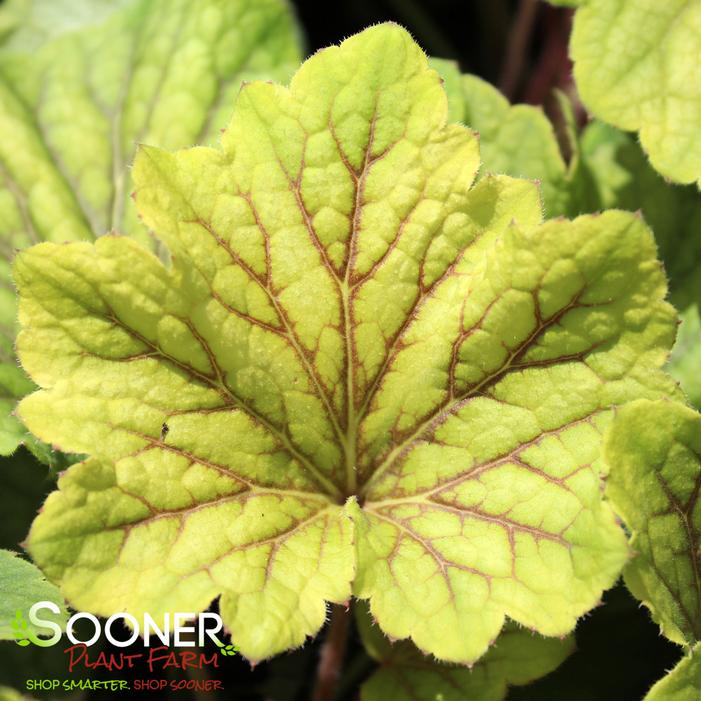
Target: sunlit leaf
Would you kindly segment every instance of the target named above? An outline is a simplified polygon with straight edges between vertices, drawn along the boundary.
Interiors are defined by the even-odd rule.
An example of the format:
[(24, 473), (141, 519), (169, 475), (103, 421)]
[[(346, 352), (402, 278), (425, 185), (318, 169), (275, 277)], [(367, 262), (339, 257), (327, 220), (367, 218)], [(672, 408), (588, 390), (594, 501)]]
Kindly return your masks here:
[(651, 234), (639, 217), (621, 211), (542, 224), (537, 187), (531, 182), (490, 175), (471, 188), (479, 163), (477, 140), (466, 127), (446, 125), (447, 101), (439, 79), (407, 32), (394, 25), (379, 25), (308, 59), (287, 88), (259, 81), (243, 87), (221, 149), (141, 150), (134, 167), (139, 212), (173, 255), (168, 267), (131, 239), (112, 236), (91, 243), (41, 244), (18, 255), (14, 274), (21, 294), (19, 352), (24, 366), (42, 390), (22, 401), (19, 414), (38, 438), (91, 458), (67, 471), (32, 527), (28, 549), (74, 606), (102, 613), (203, 609), (218, 595), (225, 622), (244, 655), (256, 660), (301, 643), (324, 622), (325, 601), (343, 602), (352, 593), (370, 601), (371, 613), (388, 636), (407, 639), (444, 660), (472, 662), (484, 653), (508, 617), (547, 636), (565, 635), (616, 579), (628, 555), (623, 534), (601, 494), (601, 438), (614, 406), (635, 398), (676, 394), (675, 384), (661, 370), (674, 337), (675, 313), (663, 300), (667, 290)]
[(701, 52), (701, 2), (686, 0), (588, 0), (576, 11), (570, 48), (578, 90), (586, 107), (596, 116), (624, 130), (639, 132), (641, 142), (654, 167), (667, 178), (683, 183), (701, 183), (701, 143), (697, 137), (701, 122), (701, 73), (698, 69), (698, 57)]
[[(0, 361), (3, 375), (17, 372), (13, 349), (17, 307), (8, 269), (15, 250), (40, 241), (91, 240), (114, 229), (148, 241), (147, 230), (137, 219), (130, 195), (133, 189), (129, 169), (138, 141), (173, 148), (215, 141), (229, 118), (233, 101), (243, 80), (256, 78), (287, 79), (299, 59), (298, 36), (288, 7), (280, 0), (139, 0), (55, 2), (11, 2), (0, 8), (0, 20), (14, 29), (0, 50), (0, 339)], [(8, 454), (21, 442), (23, 429), (9, 414), (15, 395), (4, 395), (0, 407), (0, 454)]]
[(606, 460), (612, 467), (607, 489), (609, 495), (633, 535), (631, 543), (636, 555), (625, 571), (626, 582), (633, 594), (647, 606), (667, 637), (680, 644), (692, 645), (701, 638), (701, 554), (699, 550), (701, 527), (701, 503), (698, 498), (701, 485), (701, 415), (680, 404), (663, 400), (655, 402), (641, 400), (619, 410), (606, 444)]

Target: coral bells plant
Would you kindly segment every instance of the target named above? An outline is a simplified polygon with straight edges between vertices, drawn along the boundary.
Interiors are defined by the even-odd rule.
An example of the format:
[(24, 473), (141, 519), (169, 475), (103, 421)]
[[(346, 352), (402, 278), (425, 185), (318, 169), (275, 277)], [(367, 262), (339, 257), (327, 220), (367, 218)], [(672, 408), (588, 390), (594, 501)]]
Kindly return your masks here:
[[(233, 649), (253, 664), (299, 647), (318, 634), (333, 610), (320, 665), (317, 699), (330, 698), (343, 658), (352, 604), (360, 640), (381, 668), (363, 684), (363, 699), (502, 699), (510, 684), (524, 684), (555, 669), (574, 650), (572, 631), (621, 575), (671, 640), (691, 650), (700, 635), (698, 498), (701, 479), (699, 419), (666, 369), (678, 322), (654, 236), (643, 214), (620, 208), (579, 214), (581, 174), (576, 164), (543, 191), (569, 190), (559, 218), (543, 220), (559, 204), (543, 198), (538, 182), (480, 162), (480, 141), (468, 118), (476, 78), (450, 80), (452, 67), (430, 61), (405, 28), (384, 22), (310, 56), (285, 85), (265, 80), (246, 81), (233, 101), (233, 114), (218, 143), (178, 149), (139, 145), (131, 172), (136, 237), (112, 232), (93, 241), (45, 241), (19, 251), (11, 269), (18, 296), (17, 358), (33, 384), (15, 412), (38, 445), (81, 457), (61, 475), (28, 532), (26, 552), (72, 608), (106, 618), (120, 611), (141, 620), (216, 607)], [(591, 83), (596, 58), (586, 34), (610, 12), (592, 0), (577, 12), (573, 42), (575, 73), (596, 110), (609, 81)], [(651, 701), (686, 701), (699, 681), (698, 655), (690, 656), (649, 694)], [(666, 157), (651, 129), (642, 130), (654, 164)], [(578, 157), (597, 183), (593, 151)], [(467, 111), (454, 121), (456, 94)], [(686, 161), (679, 179), (695, 179)]]

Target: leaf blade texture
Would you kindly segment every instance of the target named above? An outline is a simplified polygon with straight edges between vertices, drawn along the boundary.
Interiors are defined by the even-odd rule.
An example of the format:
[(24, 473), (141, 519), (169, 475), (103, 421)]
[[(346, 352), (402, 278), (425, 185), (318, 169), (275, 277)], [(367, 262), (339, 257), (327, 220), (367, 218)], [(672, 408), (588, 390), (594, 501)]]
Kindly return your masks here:
[[(50, 3), (40, 1), (4, 6), (0, 18), (20, 14), (19, 27), (1, 47), (3, 64), (0, 74), (0, 235), (4, 254), (0, 269), (0, 360), (11, 367), (16, 364), (13, 347), (16, 322), (16, 306), (8, 267), (15, 250), (40, 241), (91, 240), (114, 229), (149, 243), (149, 235), (137, 218), (130, 195), (133, 189), (129, 170), (138, 141), (173, 148), (215, 140), (228, 119), (230, 106), (242, 80), (257, 78), (287, 79), (300, 59), (299, 41), (289, 8), (278, 0), (260, 2), (208, 0), (199, 3), (140, 0), (101, 2)], [(21, 442), (23, 430), (6, 411), (1, 419), (13, 429), (0, 447), (7, 455)]]
[(661, 4), (651, 0), (591, 0), (576, 10), (570, 47), (577, 87), (584, 103), (595, 116), (624, 130), (639, 132), (640, 140), (654, 167), (666, 178), (682, 183), (701, 183), (701, 150), (694, 136), (701, 121), (701, 81), (693, 59), (699, 52), (699, 27), (701, 23), (701, 7), (698, 3), (675, 0)]
[(698, 499), (701, 480), (701, 445), (698, 440), (701, 418), (697, 413), (681, 404), (662, 400), (655, 402), (640, 400), (620, 410), (606, 442), (606, 459), (613, 467), (606, 489), (617, 510), (633, 533), (632, 547), (638, 553), (624, 572), (626, 582), (633, 594), (647, 606), (667, 637), (680, 644), (690, 646), (699, 640), (701, 633), (701, 599), (699, 537), (701, 521)]
[[(486, 177), (471, 188), (479, 163), (476, 137), (464, 127), (446, 124), (447, 102), (440, 80), (408, 33), (394, 25), (379, 25), (315, 55), (302, 66), (289, 87), (253, 82), (242, 89), (220, 149), (196, 148), (173, 153), (151, 147), (140, 150), (134, 168), (137, 208), (173, 255), (170, 268), (129, 238), (103, 237), (95, 243), (43, 244), (19, 254), (13, 273), (21, 294), (19, 352), (24, 366), (42, 389), (21, 402), (21, 417), (38, 437), (91, 458), (67, 471), (30, 532), (29, 551), (76, 605), (101, 611), (185, 605), (200, 609), (221, 593), (224, 618), (243, 654), (256, 660), (301, 643), (324, 623), (324, 600), (369, 599), (372, 613), (388, 636), (411, 639), (441, 659), (470, 663), (484, 653), (508, 617), (548, 635), (565, 635), (615, 580), (627, 556), (624, 537), (601, 493), (600, 442), (613, 404), (675, 392), (673, 382), (660, 370), (674, 337), (674, 317), (650, 233), (639, 218), (622, 211), (543, 224), (536, 184), (501, 176)], [(115, 587), (127, 576), (133, 587)]]

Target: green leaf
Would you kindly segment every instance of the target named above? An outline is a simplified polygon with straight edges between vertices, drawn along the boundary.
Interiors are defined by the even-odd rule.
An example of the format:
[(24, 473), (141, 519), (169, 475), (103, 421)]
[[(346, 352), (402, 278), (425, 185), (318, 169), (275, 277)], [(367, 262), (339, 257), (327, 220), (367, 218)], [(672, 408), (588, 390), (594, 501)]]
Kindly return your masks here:
[(426, 657), (409, 642), (390, 643), (370, 617), (365, 606), (356, 606), (356, 619), (363, 644), (370, 655), (381, 665), (361, 688), (361, 701), (374, 701), (378, 699), (391, 699), (395, 701), (464, 701), (502, 701), (506, 696), (508, 686), (527, 684), (552, 672), (575, 650), (574, 637), (568, 637), (563, 640), (544, 638), (522, 629), (513, 624), (508, 624), (488, 653), (471, 669), (437, 662)]
[(22, 442), (26, 440), (28, 434), (25, 428), (13, 413), (18, 399), (24, 396), (33, 390), (35, 386), (26, 376), (20, 368), (10, 363), (4, 364), (0, 362), (0, 455), (11, 455)]
[[(442, 75), (448, 96), (450, 116), (453, 121), (461, 121), (479, 133), (482, 164), (480, 175), (503, 174), (539, 181), (546, 217), (577, 214), (601, 209), (590, 190), (588, 178), (580, 163), (576, 133), (568, 132), (572, 154), (569, 163), (565, 162), (552, 124), (541, 108), (523, 104), (513, 105), (495, 88), (477, 76), (460, 74), (456, 66), (450, 62), (433, 59), (432, 64)], [(559, 104), (566, 122), (571, 117), (571, 108), (568, 101), (561, 96)]]
[(698, 303), (691, 305), (680, 313), (681, 321), (676, 342), (668, 366), (669, 373), (679, 381), (686, 395), (697, 409), (701, 409), (701, 360), (701, 295)]
[(31, 701), (32, 697), (23, 694), (10, 687), (0, 686), (0, 701)]
[(507, 617), (547, 635), (565, 635), (617, 577), (627, 556), (625, 539), (601, 493), (600, 444), (611, 406), (636, 398), (675, 394), (675, 384), (660, 370), (673, 340), (675, 321), (651, 235), (639, 217), (621, 212), (543, 223), (535, 183), (490, 176), (471, 187), (478, 165), (477, 138), (461, 125), (446, 126), (447, 102), (439, 79), (407, 32), (394, 25), (379, 25), (311, 57), (294, 77), (290, 89), (259, 81), (243, 87), (220, 149), (141, 150), (134, 165), (138, 210), (173, 255), (169, 268), (129, 238), (103, 237), (97, 243), (41, 244), (18, 255), (14, 271), (21, 298), (18, 348), (23, 365), (42, 389), (21, 402), (20, 416), (40, 439), (92, 457), (66, 471), (28, 537), (30, 553), (76, 607), (104, 613), (202, 609), (221, 593), (221, 613), (243, 655), (255, 661), (302, 642), (323, 624), (326, 601), (343, 602), (351, 592), (366, 600), (383, 630), (393, 638), (409, 638), (441, 659), (468, 663), (483, 655)]
[(671, 302), (681, 311), (682, 322), (669, 365), (670, 373), (680, 381), (688, 397), (697, 407), (701, 407), (701, 321), (699, 311), (701, 304), (701, 196), (695, 186), (675, 186), (664, 181), (649, 165), (641, 149), (631, 136), (596, 120), (586, 128), (581, 137), (581, 151), (587, 170), (595, 184), (602, 207), (618, 207), (631, 210), (640, 210), (654, 232), (670, 281)]
[(581, 137), (581, 152), (596, 185), (602, 208), (616, 207), (633, 211), (640, 210), (654, 232), (670, 281), (672, 300), (681, 309), (701, 300), (701, 196), (696, 187), (671, 185), (649, 166), (641, 149), (631, 136), (605, 124), (594, 121), (584, 131)]
[(656, 683), (645, 697), (644, 701), (697, 701), (701, 696), (701, 643), (698, 643), (692, 651), (679, 662), (675, 668), (662, 679)]
[(540, 108), (528, 105), (510, 105), (507, 99), (495, 88), (477, 76), (465, 75), (462, 79), (462, 87), (465, 106), (464, 122), (479, 133), (483, 173), (502, 173), (518, 177), (523, 177), (539, 181), (547, 216), (555, 216), (569, 212), (567, 178), (567, 167), (562, 157), (552, 125)]
[(30, 633), (36, 635), (44, 632), (26, 619), (30, 606), (40, 601), (51, 601), (57, 604), (62, 610), (61, 614), (43, 613), (44, 619), (60, 623), (65, 622), (67, 617), (63, 600), (57, 587), (47, 581), (37, 567), (23, 559), (16, 553), (6, 550), (0, 550), (0, 640), (18, 640), (21, 644)]
[(4, 53), (33, 53), (48, 41), (62, 34), (80, 29), (90, 25), (98, 25), (117, 9), (127, 4), (130, 0), (5, 0), (0, 9), (0, 37), (4, 38), (0, 50)]
[(701, 51), (701, 3), (683, 0), (588, 0), (575, 14), (570, 50), (574, 63), (574, 76), (583, 102), (594, 115), (624, 130), (639, 131), (640, 140), (654, 167), (667, 178), (683, 183), (701, 183), (701, 144), (697, 137), (701, 121), (701, 74), (697, 69), (697, 58)]
[[(0, 69), (0, 249), (3, 254), (0, 264), (0, 362), (9, 366), (1, 372), (14, 372), (15, 298), (8, 267), (15, 250), (40, 241), (90, 240), (113, 229), (149, 242), (147, 230), (138, 220), (130, 197), (133, 187), (129, 169), (138, 141), (173, 148), (215, 141), (228, 120), (233, 102), (242, 81), (257, 78), (286, 79), (299, 61), (299, 43), (291, 12), (281, 0), (133, 0), (61, 2), (39, 0), (13, 3), (0, 10), (0, 24), (20, 23), (3, 47)], [(6, 395), (0, 403), (0, 454), (8, 454), (16, 447), (24, 430), (10, 414), (13, 403)]]
[(606, 441), (605, 456), (612, 468), (607, 489), (608, 495), (633, 535), (631, 543), (636, 555), (624, 573), (626, 583), (633, 594), (647, 606), (667, 637), (680, 644), (692, 645), (701, 638), (701, 555), (699, 548), (701, 525), (701, 503), (698, 496), (701, 483), (701, 415), (680, 404), (663, 400), (655, 402), (641, 400), (619, 410)]

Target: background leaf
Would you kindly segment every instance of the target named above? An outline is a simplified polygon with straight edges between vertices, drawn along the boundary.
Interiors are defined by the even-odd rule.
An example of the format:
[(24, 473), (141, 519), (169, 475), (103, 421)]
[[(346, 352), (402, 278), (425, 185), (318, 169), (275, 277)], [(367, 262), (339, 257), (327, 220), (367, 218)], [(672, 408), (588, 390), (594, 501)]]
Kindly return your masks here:
[(51, 601), (60, 606), (62, 613), (57, 615), (45, 612), (43, 618), (62, 624), (67, 618), (65, 605), (57, 587), (47, 581), (37, 567), (23, 559), (16, 553), (6, 550), (0, 550), (0, 640), (15, 640), (18, 636), (12, 625), (18, 611), (22, 613), (22, 632), (38, 634), (41, 630), (28, 620), (28, 611), (33, 604), (42, 601)]
[(634, 595), (646, 605), (666, 636), (677, 643), (691, 646), (701, 638), (701, 554), (699, 550), (699, 536), (701, 529), (701, 508), (698, 500), (701, 483), (701, 416), (680, 404), (667, 401), (641, 401), (619, 410), (606, 443), (606, 460), (612, 467), (606, 492), (632, 533), (631, 544), (637, 554), (624, 572), (626, 583)]
[(443, 664), (423, 655), (409, 642), (391, 643), (372, 620), (365, 604), (359, 603), (355, 608), (356, 618), (362, 641), (370, 655), (381, 665), (361, 688), (361, 700), (368, 701), (390, 698), (394, 700), (433, 701), (438, 698), (444, 701), (456, 701), (468, 698), (472, 701), (500, 701), (505, 698), (508, 685), (524, 685), (553, 671), (574, 651), (574, 640), (570, 637), (561, 640), (544, 638), (511, 624), (506, 627), (488, 653), (473, 668), (468, 668)]
[(685, 0), (669, 0), (661, 4), (655, 0), (588, 0), (576, 11), (570, 46), (576, 84), (585, 106), (597, 117), (627, 131), (639, 131), (641, 142), (654, 167), (665, 177), (683, 183), (701, 183), (701, 147), (695, 136), (701, 123), (701, 77), (695, 65), (695, 58), (701, 50), (699, 27), (701, 23), (701, 4)]
[[(129, 171), (137, 143), (142, 142), (173, 148), (215, 141), (226, 122), (242, 81), (256, 78), (287, 79), (301, 57), (298, 36), (289, 8), (279, 0), (205, 0), (195, 3), (184, 0), (123, 0), (112, 2), (51, 3), (37, 0), (33, 2), (13, 2), (0, 10), (0, 22), (16, 28), (2, 46), (0, 74), (0, 248), (3, 252), (0, 270), (0, 360), (16, 375), (13, 345), (17, 312), (8, 270), (14, 250), (41, 241), (91, 240), (114, 229), (149, 243), (147, 231), (137, 219), (130, 196), (133, 188)], [(22, 439), (23, 430), (9, 414), (15, 394), (10, 393), (0, 406), (4, 431), (0, 451), (8, 455)]]
[(541, 208), (533, 182), (488, 176), (471, 188), (478, 166), (477, 141), (466, 128), (446, 125), (447, 103), (439, 78), (406, 31), (383, 24), (313, 56), (295, 75), (290, 88), (255, 82), (242, 89), (221, 149), (197, 148), (174, 153), (150, 147), (140, 150), (134, 169), (139, 212), (173, 253), (169, 268), (130, 238), (102, 237), (97, 243), (41, 244), (19, 255), (13, 272), (21, 294), (19, 351), (25, 368), (43, 389), (22, 401), (21, 416), (39, 438), (91, 458), (67, 471), (31, 529), (29, 550), (76, 606), (102, 613), (202, 609), (221, 593), (220, 610), (243, 654), (255, 661), (302, 642), (324, 622), (324, 601), (343, 602), (353, 586), (388, 635), (412, 640), (442, 659), (469, 662), (481, 657), (508, 617), (548, 635), (565, 635), (615, 580), (626, 557), (624, 538), (601, 494), (600, 442), (611, 406), (642, 396), (674, 395), (676, 387), (660, 369), (673, 338), (674, 320), (650, 233), (635, 215), (619, 212), (540, 224)]
[(644, 701), (696, 701), (701, 693), (701, 644), (697, 644), (695, 648), (666, 676), (654, 685), (650, 691), (645, 697)]

